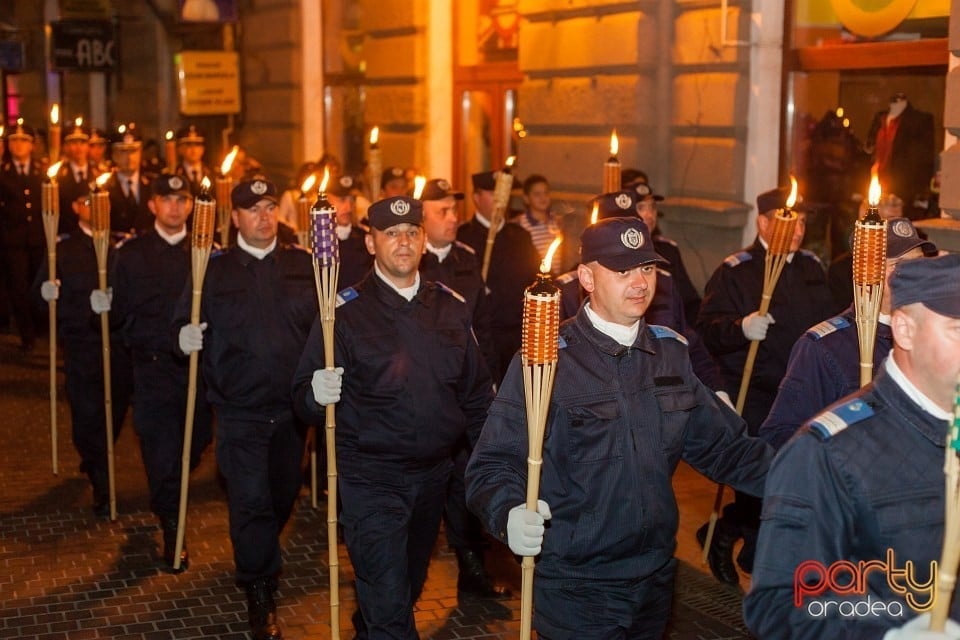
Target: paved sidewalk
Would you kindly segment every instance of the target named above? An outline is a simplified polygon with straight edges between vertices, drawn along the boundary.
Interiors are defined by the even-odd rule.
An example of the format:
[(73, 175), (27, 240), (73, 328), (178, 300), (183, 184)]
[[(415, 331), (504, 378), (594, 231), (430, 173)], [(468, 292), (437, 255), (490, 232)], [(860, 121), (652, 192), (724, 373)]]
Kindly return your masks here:
[[(177, 577), (158, 570), (160, 531), (149, 509), (146, 484), (136, 436), (128, 418), (116, 447), (118, 499), (118, 520), (114, 523), (94, 517), (90, 509), (90, 489), (71, 444), (69, 411), (64, 398), (61, 372), (58, 423), (60, 468), (58, 477), (51, 472), (47, 355), (45, 343), (29, 356), (19, 355), (14, 337), (0, 334), (0, 632), (0, 638), (35, 638), (39, 640), (101, 638), (157, 639), (248, 638), (244, 592), (235, 586), (224, 493), (218, 481), (212, 447), (192, 477), (187, 532), (191, 561), (188, 571)], [(489, 565), (497, 581), (512, 587), (516, 598), (502, 602), (457, 599), (455, 558), (446, 548), (442, 533), (415, 617), (422, 638), (517, 638), (519, 625), (519, 567), (504, 546), (495, 543)], [(305, 490), (283, 539), (285, 570), (280, 582), (279, 617), (288, 640), (330, 637), (325, 507), (314, 510)], [(681, 563), (676, 603), (669, 639), (730, 639), (747, 637), (740, 621), (740, 593), (723, 588), (698, 569)], [(696, 503), (693, 515), (683, 521), (679, 558), (692, 562), (697, 552), (690, 533), (707, 514), (702, 505), (710, 502), (710, 485), (687, 470), (680, 471), (678, 493)], [(341, 638), (352, 638), (350, 618), (355, 608), (352, 571), (344, 546), (340, 545)]]

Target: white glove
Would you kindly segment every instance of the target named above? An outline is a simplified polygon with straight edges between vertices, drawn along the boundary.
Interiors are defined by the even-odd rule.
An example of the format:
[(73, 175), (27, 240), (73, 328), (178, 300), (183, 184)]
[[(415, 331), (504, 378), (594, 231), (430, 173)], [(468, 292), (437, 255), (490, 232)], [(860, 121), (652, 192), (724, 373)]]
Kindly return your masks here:
[(715, 391), (718, 398), (732, 410), (736, 411), (735, 407), (728, 393), (722, 390)]
[(344, 370), (341, 366), (334, 369), (323, 369), (315, 370), (313, 376), (311, 383), (314, 399), (317, 404), (324, 406), (337, 403), (341, 399), (342, 378)]
[(91, 308), (95, 313), (100, 314), (109, 312), (111, 310), (112, 296), (112, 288), (107, 288), (106, 290), (98, 289), (93, 290), (90, 295), (90, 302)]
[(742, 319), (742, 332), (747, 339), (753, 341), (761, 341), (765, 339), (770, 325), (775, 323), (774, 317), (768, 313), (764, 316), (760, 316), (758, 312), (753, 312)]
[(946, 626), (944, 632), (934, 632), (929, 630), (930, 620), (930, 613), (925, 613), (912, 619), (902, 627), (891, 629), (883, 636), (883, 640), (960, 640), (960, 625), (949, 618), (946, 622)]
[(190, 354), (202, 350), (203, 346), (203, 332), (209, 325), (205, 322), (198, 325), (192, 324), (185, 325), (179, 330), (178, 343), (181, 351), (186, 354)]
[(40, 292), (44, 301), (48, 302), (59, 299), (59, 293), (60, 281), (58, 280), (53, 281), (47, 280), (42, 283)]
[(525, 503), (512, 508), (508, 514), (507, 529), (507, 539), (509, 548), (516, 554), (520, 556), (535, 556), (540, 553), (544, 534), (544, 522), (552, 517), (548, 504), (542, 500), (538, 500), (536, 512), (528, 509)]

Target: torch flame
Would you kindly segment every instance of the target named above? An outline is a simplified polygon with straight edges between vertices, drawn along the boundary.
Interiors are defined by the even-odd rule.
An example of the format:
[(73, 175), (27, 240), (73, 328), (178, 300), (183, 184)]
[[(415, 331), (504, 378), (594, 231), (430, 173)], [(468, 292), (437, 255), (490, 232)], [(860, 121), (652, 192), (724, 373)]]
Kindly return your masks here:
[(75, 119), (75, 125), (78, 127), (82, 126), (83, 122), (83, 117), (78, 115)]
[(553, 240), (544, 256), (544, 257), (540, 265), (540, 272), (545, 273), (549, 273), (554, 254), (562, 242), (563, 240), (562, 236), (558, 236)]
[(415, 187), (414, 190), (413, 198), (419, 200), (423, 192), (426, 182), (426, 178), (421, 175), (417, 175), (414, 180)]
[(239, 151), (239, 145), (234, 145), (231, 150), (227, 155), (221, 165), (221, 175), (226, 176), (231, 170), (235, 159)]
[(310, 173), (312, 174), (308, 175), (301, 185), (300, 188), (301, 193), (304, 194), (308, 193), (316, 182), (317, 177), (315, 173)]
[(516, 160), (516, 156), (514, 155), (510, 155), (507, 159), (505, 163), (505, 167), (508, 169), (512, 168)]
[(323, 180), (322, 178), (319, 188), (320, 193), (325, 193), (328, 185), (330, 176), (329, 169), (326, 165), (324, 168)]
[(793, 175), (790, 176), (791, 186), (791, 190), (789, 195), (785, 203), (787, 209), (792, 209), (796, 205), (798, 194), (798, 185), (797, 181)]
[(58, 103), (54, 103), (51, 108), (50, 115), (50, 123), (53, 125), (57, 125), (59, 121), (59, 107)]
[(590, 222), (590, 224), (594, 224), (598, 221), (599, 213), (599, 206), (596, 201), (593, 206)]
[(125, 124), (120, 124), (117, 129), (118, 133), (122, 135), (126, 132), (127, 128)]
[(24, 120), (22, 117), (18, 117), (16, 122), (18, 126), (22, 126), (24, 122)]
[(369, 141), (371, 146), (374, 146), (378, 144), (379, 136), (379, 126), (374, 126), (371, 131)]
[(105, 187), (105, 186), (112, 176), (112, 172), (105, 172), (96, 178), (95, 182), (97, 187), (101, 188)]
[(208, 176), (204, 176), (201, 182), (201, 189), (205, 191), (210, 189), (211, 184), (210, 180)]
[(47, 171), (47, 175), (52, 181), (56, 177), (62, 164), (62, 161), (59, 161), (49, 167)]
[(610, 143), (610, 152), (611, 156), (615, 157), (618, 155), (619, 147), (619, 140), (615, 129), (611, 132)]
[(165, 139), (169, 141), (169, 140), (173, 140), (174, 134), (175, 133), (171, 130), (167, 130), (165, 134)]
[(868, 192), (868, 203), (870, 207), (877, 207), (881, 197), (881, 188), (876, 170), (876, 166), (875, 164), (871, 171), (871, 179)]

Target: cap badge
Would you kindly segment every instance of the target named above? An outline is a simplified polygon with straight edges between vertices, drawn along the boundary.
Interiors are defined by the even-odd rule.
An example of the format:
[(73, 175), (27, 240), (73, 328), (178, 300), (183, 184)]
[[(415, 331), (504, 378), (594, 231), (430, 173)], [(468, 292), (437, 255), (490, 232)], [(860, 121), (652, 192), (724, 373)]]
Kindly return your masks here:
[(390, 204), (390, 209), (392, 213), (398, 216), (405, 216), (410, 210), (410, 205), (406, 201), (402, 200), (398, 200)]
[(620, 237), (622, 243), (626, 248), (636, 250), (643, 246), (644, 242), (644, 238), (641, 232), (634, 228), (630, 228), (622, 233)]
[(343, 189), (349, 189), (353, 187), (353, 178), (350, 176), (342, 176), (339, 180), (339, 184)]
[(441, 179), (437, 181), (437, 187), (442, 190), (445, 191), (449, 191), (450, 189), (450, 185), (445, 179)]
[(652, 192), (649, 186), (643, 183), (636, 185), (635, 190), (638, 195), (645, 196), (650, 195)]
[(258, 180), (253, 182), (250, 187), (251, 192), (257, 195), (262, 195), (266, 193), (268, 189), (268, 187), (266, 183)]
[(892, 226), (892, 230), (895, 235), (902, 238), (909, 238), (914, 235), (912, 226), (906, 221), (901, 220), (896, 222)]
[(615, 204), (621, 209), (625, 210), (629, 208), (631, 204), (631, 199), (628, 195), (624, 194), (619, 194), (615, 200)]
[(396, 177), (402, 177), (404, 176), (404, 172), (401, 168), (397, 167), (395, 167), (391, 169), (391, 176)]
[(179, 190), (183, 188), (183, 183), (182, 179), (178, 176), (171, 176), (168, 181), (169, 187), (175, 190)]

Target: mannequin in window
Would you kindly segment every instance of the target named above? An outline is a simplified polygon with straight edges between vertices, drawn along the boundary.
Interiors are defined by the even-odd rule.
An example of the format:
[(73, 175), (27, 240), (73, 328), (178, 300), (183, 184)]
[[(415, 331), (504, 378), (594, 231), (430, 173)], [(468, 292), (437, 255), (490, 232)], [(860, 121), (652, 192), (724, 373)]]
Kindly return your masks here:
[(878, 166), (879, 179), (884, 192), (898, 194), (904, 199), (904, 214), (912, 220), (926, 216), (926, 201), (929, 196), (930, 179), (933, 175), (935, 158), (933, 114), (916, 110), (903, 92), (892, 95), (889, 108), (875, 114), (867, 139), (867, 150), (872, 153), (874, 161)]

